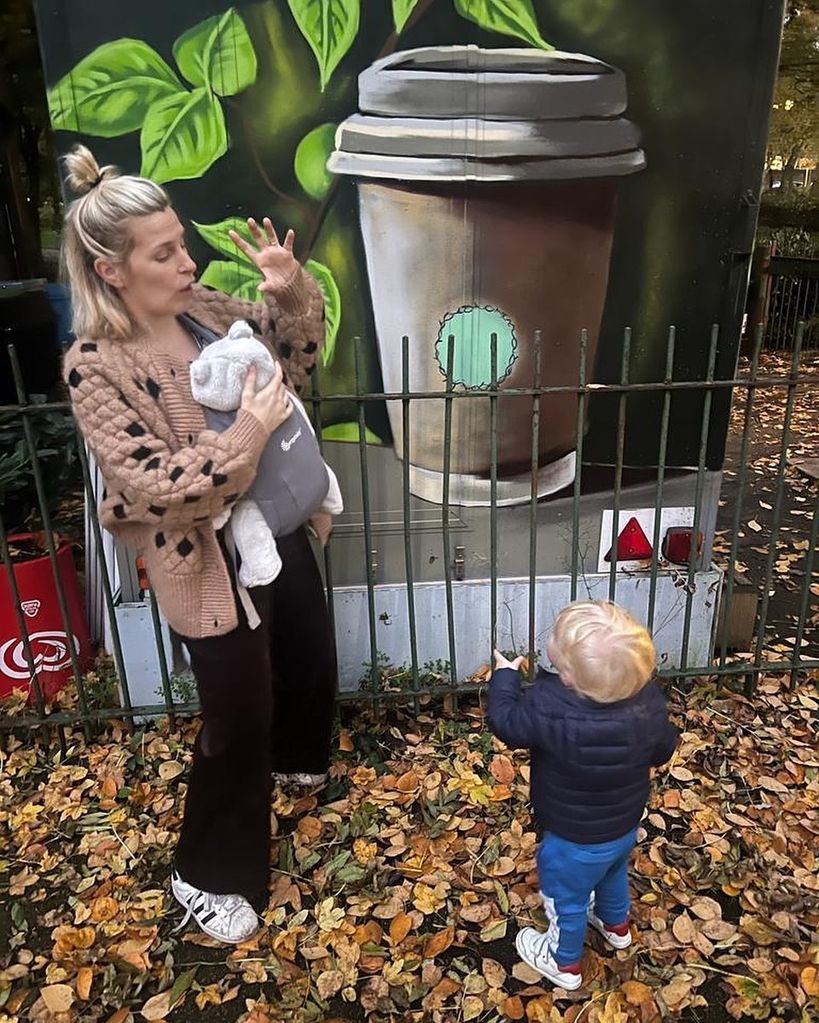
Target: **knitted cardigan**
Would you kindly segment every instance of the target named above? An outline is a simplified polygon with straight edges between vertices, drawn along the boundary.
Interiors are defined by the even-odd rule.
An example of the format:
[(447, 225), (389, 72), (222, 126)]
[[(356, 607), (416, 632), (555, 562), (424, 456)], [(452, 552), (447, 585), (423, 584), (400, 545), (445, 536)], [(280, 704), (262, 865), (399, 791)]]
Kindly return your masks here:
[[(233, 425), (220, 434), (207, 428), (202, 407), (192, 398), (187, 360), (170, 357), (148, 336), (124, 340), (78, 338), (65, 355), (64, 372), (78, 424), (100, 468), (106, 487), (99, 510), (99, 522), (142, 557), (159, 606), (173, 629), (184, 637), (199, 638), (229, 633), (239, 624), (229, 573), (211, 520), (238, 500), (251, 483), (269, 432), (253, 414), (240, 410)], [(291, 386), (300, 389), (314, 366), (324, 338), (324, 304), (314, 279), (301, 269), (292, 282), (258, 302), (242, 301), (196, 284), (188, 313), (213, 331), (223, 334), (235, 319), (247, 319), (279, 357)]]

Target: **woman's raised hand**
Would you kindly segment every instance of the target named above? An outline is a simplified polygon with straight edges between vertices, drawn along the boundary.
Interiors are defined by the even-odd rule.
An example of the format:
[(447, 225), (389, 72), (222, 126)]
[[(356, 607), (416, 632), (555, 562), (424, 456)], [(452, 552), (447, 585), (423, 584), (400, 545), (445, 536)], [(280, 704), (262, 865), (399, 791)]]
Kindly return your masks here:
[(242, 393), (240, 407), (254, 415), (270, 433), (288, 419), (293, 410), (283, 379), (281, 366), (277, 361), (273, 376), (267, 385), (256, 391), (256, 366), (251, 364), (247, 375)]
[(295, 236), (293, 229), (288, 229), (283, 242), (280, 243), (270, 218), (263, 218), (264, 234), (254, 218), (248, 218), (247, 225), (258, 248), (248, 242), (233, 230), (229, 231), (230, 239), (252, 260), (264, 278), (258, 287), (259, 291), (276, 291), (290, 282), (298, 271), (300, 265), (293, 252)]

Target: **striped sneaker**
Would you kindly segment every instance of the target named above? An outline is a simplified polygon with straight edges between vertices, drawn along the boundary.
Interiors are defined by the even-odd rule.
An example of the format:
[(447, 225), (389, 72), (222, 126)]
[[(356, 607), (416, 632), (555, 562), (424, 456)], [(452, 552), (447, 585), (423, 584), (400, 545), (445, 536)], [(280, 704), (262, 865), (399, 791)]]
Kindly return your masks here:
[(187, 912), (176, 931), (182, 930), (192, 917), (202, 931), (216, 940), (235, 945), (249, 939), (259, 929), (259, 919), (248, 901), (240, 895), (225, 895), (205, 892), (187, 883), (174, 871), (171, 876), (171, 889), (174, 896)]

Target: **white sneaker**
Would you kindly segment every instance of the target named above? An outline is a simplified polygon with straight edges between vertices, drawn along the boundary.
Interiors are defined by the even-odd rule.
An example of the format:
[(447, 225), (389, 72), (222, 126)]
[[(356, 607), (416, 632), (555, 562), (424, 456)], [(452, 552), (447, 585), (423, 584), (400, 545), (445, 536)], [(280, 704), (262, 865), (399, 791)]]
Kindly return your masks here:
[(583, 982), (581, 974), (561, 970), (554, 958), (553, 951), (549, 945), (546, 934), (530, 927), (526, 927), (520, 930), (516, 936), (515, 942), (519, 955), (524, 962), (554, 984), (567, 990), (575, 990), (581, 986)]
[(187, 883), (174, 871), (171, 876), (171, 889), (175, 898), (187, 911), (176, 931), (182, 930), (192, 916), (202, 932), (219, 941), (234, 944), (248, 940), (259, 928), (259, 918), (247, 900), (243, 896), (233, 894), (225, 895), (205, 892)]
[(281, 785), (287, 785), (311, 788), (318, 788), (326, 783), (328, 776), (326, 772), (321, 774), (299, 773), (281, 773), (273, 772), (272, 776), (274, 783)]
[(590, 909), (587, 914), (589, 925), (595, 929), (612, 948), (619, 950), (625, 949), (631, 946), (633, 940), (630, 930), (625, 934), (621, 935), (607, 928), (604, 922)]

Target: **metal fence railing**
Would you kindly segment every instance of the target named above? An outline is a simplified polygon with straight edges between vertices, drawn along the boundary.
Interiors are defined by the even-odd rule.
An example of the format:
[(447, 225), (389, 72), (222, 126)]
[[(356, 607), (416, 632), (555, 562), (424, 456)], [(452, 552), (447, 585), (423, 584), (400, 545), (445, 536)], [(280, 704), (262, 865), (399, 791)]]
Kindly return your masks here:
[(750, 311), (752, 328), (760, 323), (764, 323), (764, 347), (773, 350), (788, 350), (793, 342), (798, 322), (804, 323), (802, 346), (806, 349), (819, 347), (819, 258), (778, 255), (772, 245), (759, 247), (753, 266), (750, 293), (753, 298)]
[[(664, 569), (659, 523), (671, 476), (681, 468), (669, 460), (674, 395), (697, 393), (703, 401), (696, 462), (686, 467), (693, 489), (692, 543), (675, 580), (685, 600), (679, 663), (660, 669), (661, 676), (739, 678), (750, 688), (761, 673), (797, 673), (819, 669), (819, 659), (806, 644), (811, 623), (819, 495), (815, 486), (804, 507), (803, 578), (791, 601), (796, 642), (787, 656), (772, 649), (767, 631), (786, 493), (790, 484), (788, 455), (795, 412), (807, 389), (816, 387), (818, 376), (801, 368), (804, 325), (798, 327), (791, 347), (789, 372), (773, 375), (764, 371), (763, 332), (758, 329), (752, 356), (743, 369), (727, 379), (715, 378), (719, 333), (713, 329), (702, 379), (674, 379), (676, 330), (668, 331), (664, 379), (652, 382), (630, 381), (630, 332), (625, 333), (619, 382), (605, 384), (591, 383), (586, 333), (580, 341), (576, 384), (543, 384), (545, 358), (540, 334), (535, 334), (532, 387), (501, 389), (498, 383), (498, 342), (491, 338), (492, 385), (482, 389), (466, 389), (453, 383), (455, 338), (448, 339), (445, 386), (441, 391), (410, 392), (410, 343), (403, 339), (401, 391), (363, 392), (361, 342), (355, 340), (355, 389), (349, 394), (324, 394), (316, 372), (311, 400), (319, 438), (323, 416), (338, 402), (352, 403), (357, 411), (359, 481), (363, 519), (360, 537), (367, 605), (368, 657), (364, 678), (343, 697), (377, 701), (397, 697), (385, 680), (377, 639), (377, 579), (371, 556), (374, 532), (370, 460), (365, 424), (369, 403), (393, 401), (400, 410), (404, 441), (409, 444), (415, 401), (440, 401), (443, 406), (443, 499), (440, 522), (448, 661), (434, 673), (424, 669), (418, 648), (417, 555), (412, 542), (409, 460), (404, 451), (401, 470), (402, 485), (404, 588), (409, 636), (399, 695), (416, 701), (421, 695), (475, 692), (475, 681), (464, 677), (457, 654), (456, 620), (461, 591), (455, 581), (450, 503), (453, 415), (457, 402), (488, 402), (490, 423), (489, 612), (484, 628), (487, 659), (498, 638), (498, 593), (505, 566), (499, 563), (498, 432), (502, 401), (513, 396), (531, 401), (531, 494), (528, 504), (528, 578), (518, 580), (526, 592), (526, 651), (533, 666), (538, 636), (538, 495), (534, 479), (539, 466), (539, 437), (545, 403), (555, 394), (577, 398), (577, 469), (570, 497), (569, 596), (578, 597), (583, 573), (580, 537), (586, 473), (584, 425), (595, 402), (616, 401), (615, 458), (608, 468), (611, 474), (611, 553), (606, 594), (615, 601), (628, 575), (618, 568), (617, 538), (620, 509), (628, 507), (626, 437), (630, 401), (649, 394), (660, 403), (658, 455), (653, 471), (654, 515), (651, 558), (641, 572), (648, 585), (647, 627), (656, 626), (658, 582)], [(168, 659), (159, 610), (150, 589), (145, 596), (157, 653), (159, 702), (132, 701), (128, 664), (118, 626), (116, 586), (107, 570), (98, 574), (105, 608), (110, 687), (103, 687), (77, 631), (71, 586), (66, 581), (64, 551), (57, 532), (66, 500), (94, 502), (93, 469), (75, 430), (60, 459), (76, 454), (79, 471), (73, 484), (57, 496), (57, 511), (45, 468), (55, 451), (43, 447), (39, 424), (47, 416), (74, 430), (69, 404), (63, 402), (38, 402), (27, 398), (13, 347), (9, 350), (18, 390), (18, 404), (0, 408), (0, 442), (4, 426), (14, 430), (16, 441), (0, 443), (0, 485), (7, 494), (10, 478), (30, 484), (33, 514), (42, 530), (43, 558), (53, 582), (56, 604), (50, 638), (32, 627), (31, 602), (20, 590), (20, 540), (8, 532), (6, 497), (0, 517), (0, 549), (12, 612), (2, 624), (0, 651), (29, 695), (0, 709), (0, 728), (84, 726), (87, 732), (94, 721), (192, 713), (197, 709), (192, 686), (180, 686)], [(781, 400), (777, 453), (769, 472), (773, 497), (770, 521), (755, 539), (769, 549), (757, 579), (758, 609), (751, 647), (732, 651), (725, 629), (715, 632), (708, 656), (689, 657), (697, 573), (706, 567), (698, 538), (703, 529), (708, 452), (715, 435), (713, 401), (732, 392), (735, 404), (744, 403), (735, 438), (738, 450), (731, 522), (721, 560), (725, 581), (721, 598), (721, 621), (730, 621), (737, 588), (734, 571), (747, 507), (748, 465), (757, 407), (776, 394)], [(86, 538), (95, 560), (106, 564), (104, 537), (93, 514)], [(56, 698), (49, 690), (53, 664), (60, 656), (71, 682)], [(335, 617), (333, 543), (323, 553), (330, 612)], [(55, 648), (59, 632), (67, 649)]]

